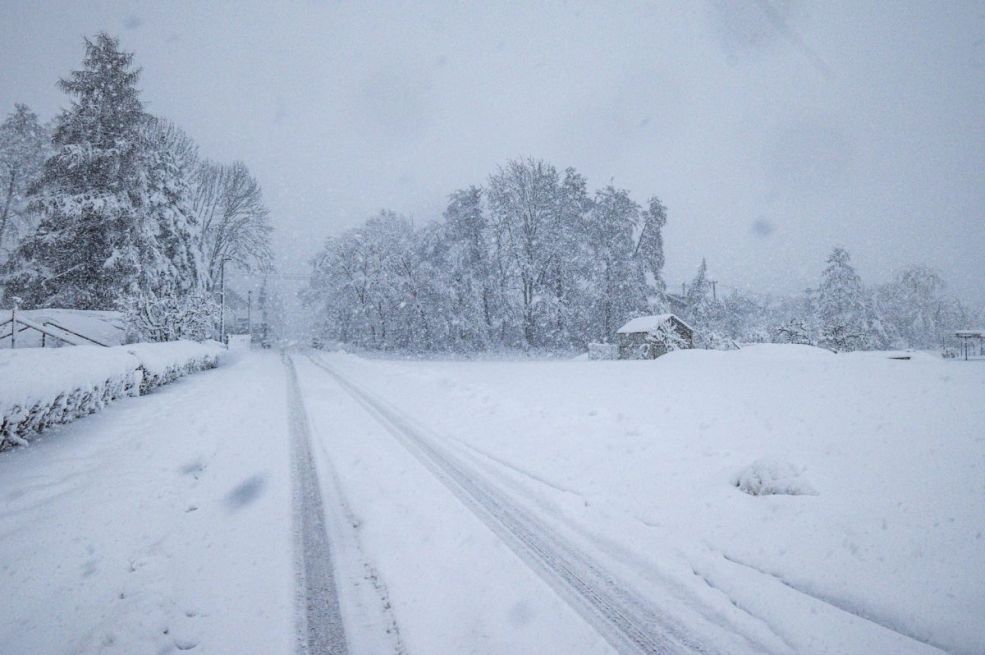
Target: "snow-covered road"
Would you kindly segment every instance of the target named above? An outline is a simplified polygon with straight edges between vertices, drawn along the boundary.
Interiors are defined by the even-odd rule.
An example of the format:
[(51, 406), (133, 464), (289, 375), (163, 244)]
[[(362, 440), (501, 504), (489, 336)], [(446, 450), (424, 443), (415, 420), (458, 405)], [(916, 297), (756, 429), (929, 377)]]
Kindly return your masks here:
[[(973, 401), (985, 387), (982, 371), (926, 361), (899, 362), (766, 349), (760, 353), (695, 353), (654, 362), (397, 362), (321, 353), (249, 353), (141, 398), (123, 400), (100, 414), (51, 431), (39, 442), (0, 455), (0, 653), (435, 653), (880, 653), (979, 652), (984, 559), (981, 553), (985, 451), (979, 429), (985, 418)], [(812, 496), (748, 497), (729, 483), (738, 466), (764, 454), (796, 456), (806, 464)], [(695, 390), (717, 384), (715, 403), (691, 402)], [(908, 482), (887, 494), (888, 480)]]
[(509, 546), (518, 557), (539, 575), (620, 653), (663, 653), (710, 652), (695, 635), (690, 635), (673, 619), (633, 592), (632, 588), (538, 520), (531, 512), (413, 427), (412, 422), (378, 398), (345, 379), (323, 362), (315, 359), (314, 363), (329, 375), (371, 415), (454, 495)]

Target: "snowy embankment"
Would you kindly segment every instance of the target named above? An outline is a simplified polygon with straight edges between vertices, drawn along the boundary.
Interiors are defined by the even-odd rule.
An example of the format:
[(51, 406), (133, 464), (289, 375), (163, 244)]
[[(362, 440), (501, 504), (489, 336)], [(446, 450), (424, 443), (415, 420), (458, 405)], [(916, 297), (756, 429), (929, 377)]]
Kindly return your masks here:
[(31, 348), (0, 350), (0, 451), (16, 444), (25, 445), (31, 436), (53, 425), (62, 424), (98, 411), (114, 400), (143, 393), (191, 372), (215, 367), (224, 348), (216, 342), (200, 343), (183, 341), (170, 343), (136, 344), (107, 348), (96, 346), (77, 346), (51, 349)]
[(330, 354), (321, 356), (341, 373), (379, 395), (539, 511), (563, 533), (581, 536), (584, 546), (646, 595), (678, 598), (661, 607), (695, 607), (741, 635), (771, 634), (792, 652), (932, 652), (937, 648), (960, 653), (985, 652), (985, 586), (985, 365), (944, 361), (917, 353), (907, 362), (873, 354), (838, 354), (802, 346), (756, 346), (733, 352), (681, 351), (653, 361), (393, 362)]

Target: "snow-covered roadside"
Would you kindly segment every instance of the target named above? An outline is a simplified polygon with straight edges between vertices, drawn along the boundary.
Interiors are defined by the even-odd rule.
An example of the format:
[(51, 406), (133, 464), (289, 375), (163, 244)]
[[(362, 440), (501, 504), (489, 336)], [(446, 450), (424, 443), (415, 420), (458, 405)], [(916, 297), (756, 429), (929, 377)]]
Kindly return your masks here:
[[(907, 361), (829, 353), (800, 347), (755, 347), (736, 352), (684, 352), (652, 362), (393, 362), (325, 354), (327, 362), (440, 434), (475, 461), (581, 533), (585, 541), (658, 587), (679, 586), (682, 594), (705, 599), (710, 607), (727, 606), (722, 620), (739, 621), (741, 615), (759, 620), (797, 652), (926, 652), (931, 644), (957, 652), (980, 653), (985, 647), (980, 618), (985, 612), (985, 447), (984, 367), (920, 357)], [(796, 471), (798, 488), (817, 490), (817, 495), (749, 495), (732, 486), (743, 469), (764, 458), (786, 474)]]
[(50, 431), (28, 447), (0, 454), (0, 643), (0, 653), (156, 653), (191, 648), (200, 653), (286, 653), (294, 651), (294, 579), (290, 515), (291, 500), (284, 369), (276, 353), (249, 354), (211, 372), (186, 378), (143, 398), (122, 400), (99, 414)]

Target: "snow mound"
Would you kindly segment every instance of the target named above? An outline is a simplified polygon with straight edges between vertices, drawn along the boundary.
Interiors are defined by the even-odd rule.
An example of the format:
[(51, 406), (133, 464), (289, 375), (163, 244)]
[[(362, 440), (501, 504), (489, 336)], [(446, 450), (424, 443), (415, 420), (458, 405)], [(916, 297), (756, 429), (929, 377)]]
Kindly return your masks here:
[(732, 483), (742, 491), (752, 496), (769, 495), (819, 495), (815, 489), (802, 475), (805, 469), (792, 464), (769, 459), (761, 458), (744, 468), (733, 478)]

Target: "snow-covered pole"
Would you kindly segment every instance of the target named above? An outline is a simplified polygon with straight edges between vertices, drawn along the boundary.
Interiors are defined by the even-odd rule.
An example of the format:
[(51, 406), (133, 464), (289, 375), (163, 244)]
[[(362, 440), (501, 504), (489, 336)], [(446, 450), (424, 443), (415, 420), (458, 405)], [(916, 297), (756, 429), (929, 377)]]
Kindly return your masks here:
[(220, 264), (220, 343), (226, 344), (225, 337), (225, 288), (224, 271), (226, 260), (226, 258), (222, 258)]
[(16, 315), (18, 307), (22, 299), (16, 295), (11, 298), (12, 302), (11, 327), (11, 349), (15, 348), (17, 328), (17, 320)]

